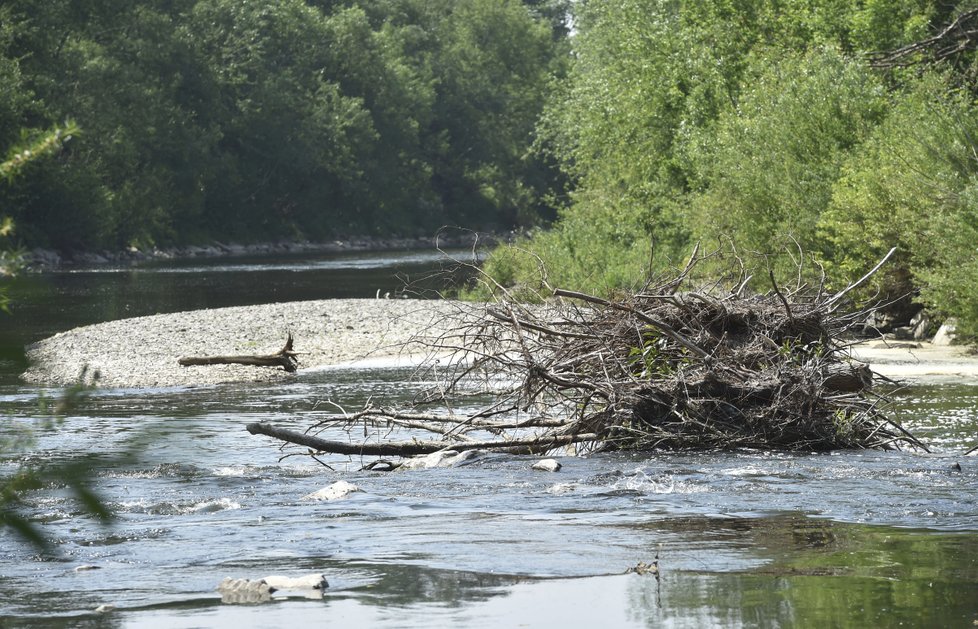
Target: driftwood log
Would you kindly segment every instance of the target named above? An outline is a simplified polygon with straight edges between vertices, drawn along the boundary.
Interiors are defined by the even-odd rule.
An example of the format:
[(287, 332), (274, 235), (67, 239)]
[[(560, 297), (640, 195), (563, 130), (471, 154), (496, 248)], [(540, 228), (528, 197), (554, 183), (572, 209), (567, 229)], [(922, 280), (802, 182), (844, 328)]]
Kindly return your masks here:
[(873, 374), (869, 366), (851, 361), (847, 331), (860, 325), (872, 309), (853, 307), (849, 297), (877, 271), (892, 252), (859, 280), (834, 293), (805, 283), (800, 272), (794, 287), (779, 287), (772, 272), (767, 293), (749, 291), (750, 272), (741, 264), (739, 276), (708, 284), (690, 277), (700, 260), (695, 252), (678, 276), (652, 279), (637, 293), (606, 298), (557, 288), (546, 304), (533, 306), (508, 298), (471, 308), (437, 327), (445, 332), (426, 340), (433, 359), (419, 369), (418, 380), (437, 383), (419, 395), (411, 409), (369, 406), (357, 412), (328, 413), (304, 432), (286, 431), (267, 424), (250, 424), (247, 430), (325, 453), (374, 456), (413, 456), (443, 449), (538, 453), (563, 448), (579, 453), (606, 450), (708, 450), (742, 448), (814, 451), (854, 448), (927, 449), (921, 442), (883, 413), (887, 398), (872, 388)]
[(238, 364), (252, 366), (281, 367), (287, 372), (296, 372), (298, 365), (297, 352), (293, 351), (293, 335), (289, 333), (284, 347), (275, 354), (265, 355), (210, 356), (206, 357), (184, 357), (179, 359), (179, 364), (183, 366), (199, 366), (225, 364)]
[(596, 434), (554, 436), (508, 441), (502, 445), (496, 438), (482, 442), (474, 441), (463, 442), (449, 446), (445, 442), (416, 440), (406, 443), (391, 442), (367, 443), (354, 443), (328, 440), (304, 433), (275, 427), (264, 422), (247, 424), (246, 428), (251, 435), (259, 434), (272, 437), (291, 443), (308, 447), (318, 452), (327, 452), (337, 454), (371, 456), (406, 456), (425, 455), (449, 449), (457, 451), (481, 449), (489, 449), (515, 454), (541, 454), (562, 446), (582, 441), (598, 439)]

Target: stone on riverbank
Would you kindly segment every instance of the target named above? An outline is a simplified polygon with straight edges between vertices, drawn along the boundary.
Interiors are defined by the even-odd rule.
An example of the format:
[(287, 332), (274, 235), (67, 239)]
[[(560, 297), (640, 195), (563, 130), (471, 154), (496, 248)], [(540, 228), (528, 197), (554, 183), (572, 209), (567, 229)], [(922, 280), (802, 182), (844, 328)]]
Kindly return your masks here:
[(956, 329), (957, 320), (953, 318), (949, 318), (940, 326), (931, 343), (935, 346), (949, 346), (954, 342)]

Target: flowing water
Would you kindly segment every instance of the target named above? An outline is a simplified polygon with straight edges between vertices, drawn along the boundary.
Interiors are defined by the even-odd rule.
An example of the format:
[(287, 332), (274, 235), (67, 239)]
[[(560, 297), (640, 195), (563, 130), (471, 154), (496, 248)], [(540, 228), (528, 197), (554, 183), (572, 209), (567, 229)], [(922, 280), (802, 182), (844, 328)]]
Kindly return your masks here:
[[(81, 507), (68, 487), (55, 482), (26, 494), (22, 509), (55, 544), (44, 554), (0, 531), (0, 627), (229, 627), (286, 625), (435, 627), (590, 626), (972, 626), (978, 615), (978, 459), (960, 456), (976, 440), (978, 385), (921, 385), (898, 392), (893, 416), (934, 446), (935, 455), (884, 452), (609, 455), (560, 458), (564, 468), (555, 474), (530, 471), (531, 458), (485, 454), (456, 467), (390, 473), (365, 471), (359, 458), (285, 456), (275, 441), (247, 434), (245, 424), (259, 419), (301, 430), (329, 411), (326, 399), (354, 409), (369, 399), (390, 403), (409, 398), (417, 386), (404, 369), (308, 370), (287, 384), (98, 391), (79, 402), (56, 430), (42, 430), (27, 454), (2, 466), (7, 474), (23, 461), (76, 463), (95, 472), (95, 488), (117, 517), (110, 526), (98, 522)], [(101, 318), (274, 300), (364, 296), (398, 288), (397, 272), (418, 274), (438, 264), (432, 256), (386, 254), (343, 258), (232, 261), (29, 277), (13, 296), (31, 295), (35, 310), (15, 312), (2, 338), (8, 346)], [(331, 584), (323, 597), (305, 598), (295, 591), (263, 605), (224, 605), (215, 589), (221, 579), (323, 573)], [(8, 377), (0, 383), (3, 435), (33, 424), (40, 404), (60, 393), (16, 383), (17, 357), (7, 359)], [(303, 500), (303, 496), (338, 480), (348, 480), (363, 490), (333, 503)], [(657, 561), (660, 575), (625, 573), (628, 568)], [(93, 612), (100, 605), (116, 606), (108, 613)]]

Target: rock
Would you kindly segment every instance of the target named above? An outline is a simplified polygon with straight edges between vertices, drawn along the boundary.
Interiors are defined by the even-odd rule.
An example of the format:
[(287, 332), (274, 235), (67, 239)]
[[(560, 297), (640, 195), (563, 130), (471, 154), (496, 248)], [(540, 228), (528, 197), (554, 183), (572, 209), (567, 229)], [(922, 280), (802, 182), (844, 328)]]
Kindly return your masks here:
[(334, 483), (315, 492), (306, 495), (301, 498), (304, 500), (334, 501), (347, 498), (350, 494), (363, 491), (358, 486), (343, 480)]
[(923, 340), (930, 329), (931, 321), (925, 310), (921, 310), (910, 320), (910, 326), (914, 340)]
[(267, 602), (271, 600), (271, 595), (275, 590), (263, 580), (235, 579), (226, 576), (217, 587), (217, 591), (221, 594), (222, 602), (232, 604)]
[(954, 342), (957, 320), (954, 318), (948, 318), (941, 326), (933, 338), (932, 344), (936, 346), (946, 346), (950, 345)]
[(72, 255), (71, 262), (78, 265), (92, 266), (97, 265), (104, 265), (109, 263), (109, 257), (96, 252), (80, 252)]
[(275, 591), (288, 590), (317, 590), (321, 591), (328, 588), (328, 583), (323, 574), (310, 574), (300, 577), (289, 577), (277, 575), (267, 576), (262, 580)]
[(558, 483), (553, 485), (546, 490), (546, 493), (554, 495), (560, 495), (575, 491), (576, 491), (579, 485), (576, 483)]
[(868, 317), (863, 328), (863, 333), (868, 336), (878, 336), (890, 332), (897, 322), (894, 316), (890, 313), (885, 313), (878, 311), (873, 311)]
[(915, 336), (914, 328), (907, 326), (899, 326), (893, 328), (891, 334), (893, 339), (900, 340), (913, 340)]
[(277, 575), (271, 575), (259, 580), (226, 578), (218, 585), (217, 590), (221, 595), (223, 603), (236, 604), (259, 603), (270, 601), (273, 593), (290, 592), (295, 592), (306, 598), (321, 598), (328, 584), (323, 574), (312, 574), (300, 577), (289, 577)]
[(531, 469), (539, 471), (552, 472), (556, 472), (560, 470), (562, 466), (561, 463), (554, 459), (544, 459), (534, 463), (531, 467)]
[(467, 450), (460, 452), (453, 450), (442, 450), (431, 454), (414, 457), (404, 460), (397, 469), (418, 469), (441, 468), (456, 467), (465, 464), (478, 457), (481, 453), (479, 450)]
[(56, 252), (52, 250), (38, 248), (31, 251), (27, 258), (28, 265), (45, 268), (56, 267), (60, 265), (62, 261), (61, 256)]

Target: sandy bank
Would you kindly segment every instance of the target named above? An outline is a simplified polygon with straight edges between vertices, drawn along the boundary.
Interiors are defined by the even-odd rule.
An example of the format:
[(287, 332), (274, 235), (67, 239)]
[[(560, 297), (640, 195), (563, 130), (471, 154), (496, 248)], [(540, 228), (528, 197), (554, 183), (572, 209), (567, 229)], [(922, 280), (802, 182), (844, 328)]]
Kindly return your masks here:
[(346, 299), (284, 303), (183, 312), (120, 320), (78, 328), (55, 335), (27, 348), (31, 366), (23, 376), (27, 382), (64, 386), (76, 381), (82, 365), (99, 371), (101, 387), (160, 387), (285, 379), (293, 377), (278, 368), (261, 368), (233, 365), (182, 367), (176, 362), (182, 356), (271, 354), (282, 348), (288, 330), (295, 336), (295, 350), (300, 352), (300, 370), (369, 359), (424, 352), (423, 346), (407, 343), (416, 334), (440, 330), (445, 317), (473, 307), (451, 301)]
[(878, 373), (894, 380), (917, 381), (937, 381), (960, 382), (978, 384), (978, 356), (972, 348), (961, 346), (936, 346), (928, 342), (907, 342), (871, 340), (854, 347), (852, 353), (854, 358), (867, 363)]

